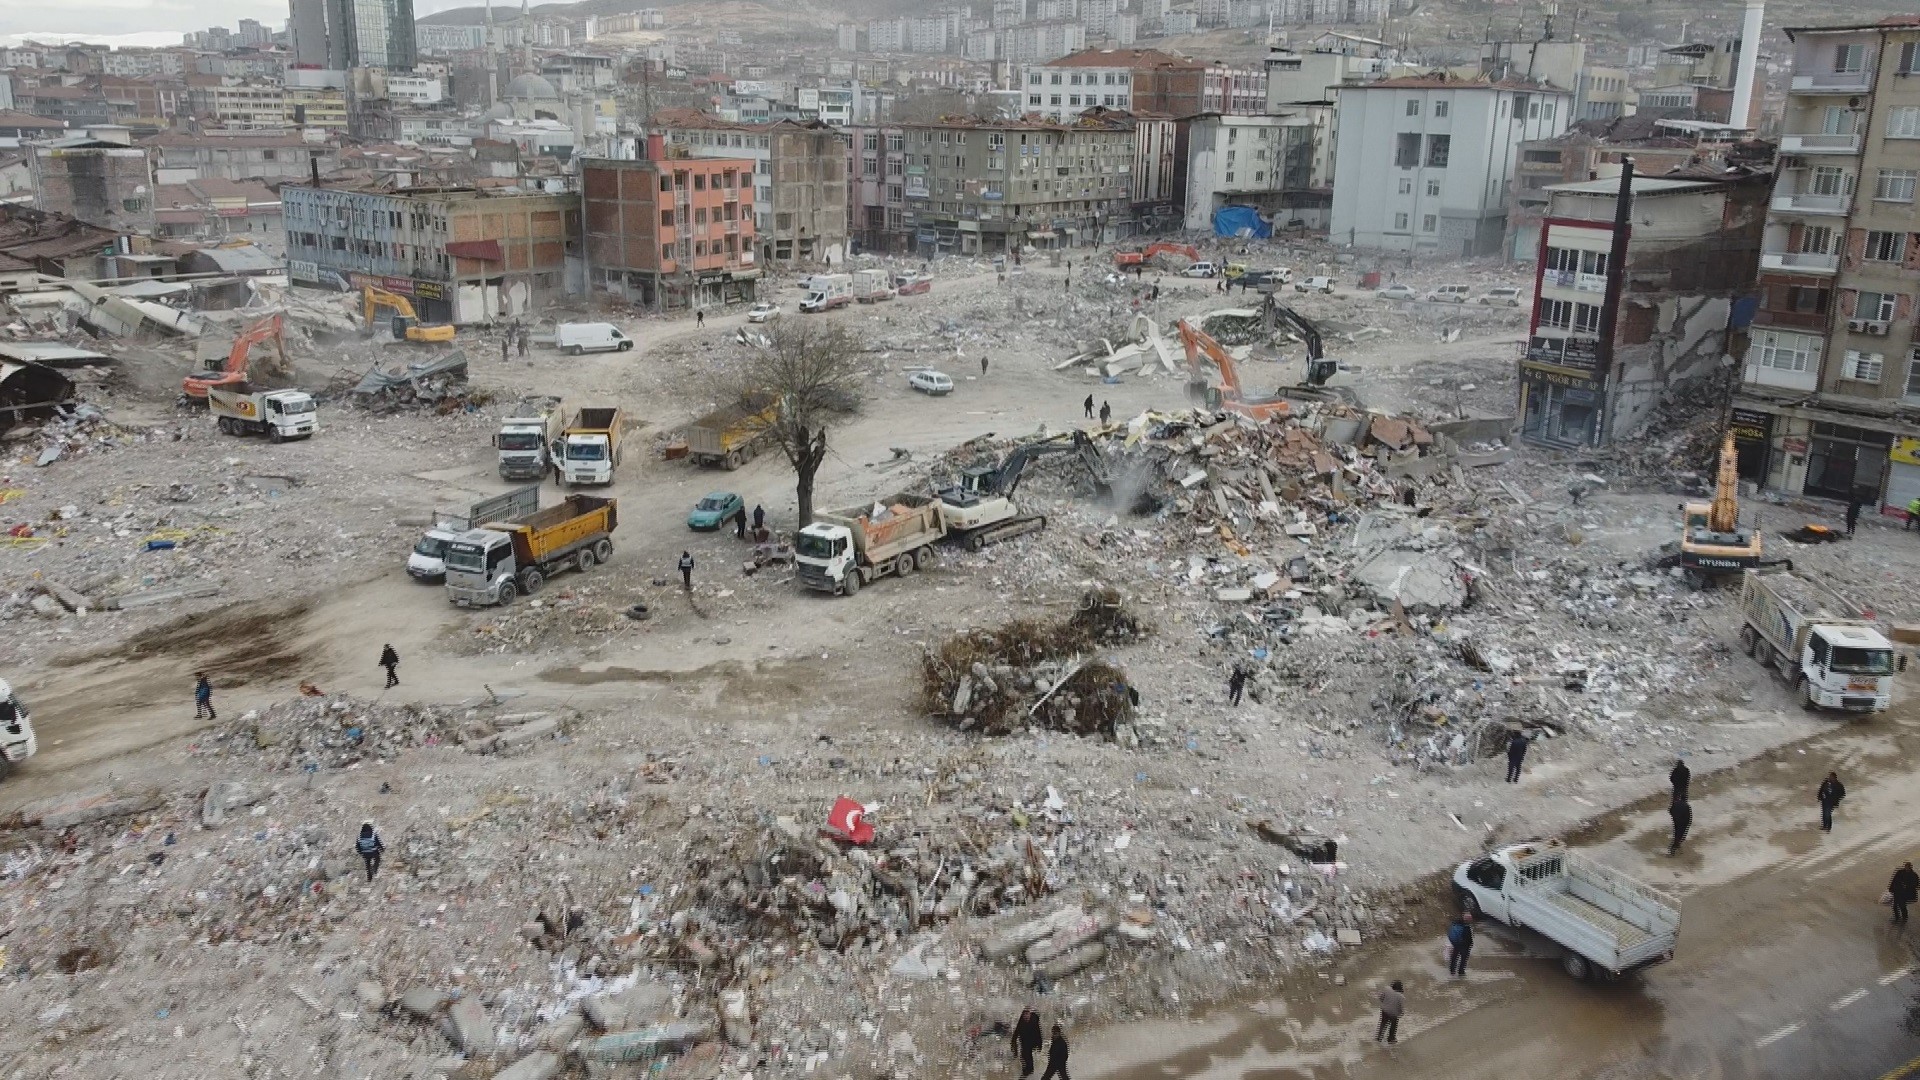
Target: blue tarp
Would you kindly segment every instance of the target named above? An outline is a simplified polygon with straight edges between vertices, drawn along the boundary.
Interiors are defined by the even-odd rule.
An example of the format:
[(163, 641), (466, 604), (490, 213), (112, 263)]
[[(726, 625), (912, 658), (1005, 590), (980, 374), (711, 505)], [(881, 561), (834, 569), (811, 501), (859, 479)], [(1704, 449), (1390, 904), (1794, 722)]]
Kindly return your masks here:
[(1261, 218), (1256, 208), (1243, 206), (1227, 206), (1217, 210), (1213, 218), (1213, 228), (1216, 236), (1229, 237), (1269, 238), (1272, 234), (1271, 224)]

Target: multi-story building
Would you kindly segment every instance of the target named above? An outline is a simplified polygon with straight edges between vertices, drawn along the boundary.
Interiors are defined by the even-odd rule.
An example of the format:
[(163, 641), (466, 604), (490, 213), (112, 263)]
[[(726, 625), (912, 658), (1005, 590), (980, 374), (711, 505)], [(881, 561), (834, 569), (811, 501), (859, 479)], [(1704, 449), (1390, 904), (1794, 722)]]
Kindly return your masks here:
[(973, 119), (903, 126), (907, 159), (904, 195), (908, 209), (902, 223), (913, 232), (916, 251), (948, 251), (962, 254), (1001, 253), (1029, 243), (1039, 247), (1063, 247), (1094, 243), (1104, 235), (1115, 215), (1130, 206), (1135, 143), (1132, 125), (1116, 118), (1084, 117), (1069, 126), (1034, 120), (996, 121)]
[(860, 250), (898, 253), (908, 249), (909, 239), (903, 224), (906, 156), (904, 130), (894, 126), (848, 128), (846, 132), (849, 151), (849, 225), (852, 242)]
[(1131, 111), (1133, 66), (1125, 61), (1128, 54), (1099, 51), (1083, 51), (1042, 64), (1026, 67), (1021, 82), (1024, 89), (1023, 114), (1038, 116), (1056, 123), (1066, 123), (1091, 107)]
[(186, 73), (188, 68), (183, 51), (178, 49), (122, 48), (107, 54), (102, 58), (102, 74), (125, 78), (163, 76), (177, 77)]
[[(188, 76), (188, 112), (205, 126), (233, 129), (264, 129), (277, 130), (287, 128), (289, 111), (285, 88), (277, 82), (246, 82), (215, 76)], [(340, 126), (344, 128), (344, 101), (342, 101)]]
[(443, 54), (471, 51), (486, 48), (486, 28), (481, 26), (420, 23), (416, 27), (416, 42), (418, 51), (422, 53)]
[[(1522, 438), (1547, 445), (1585, 447), (1625, 441), (1639, 433), (1665, 391), (1680, 383), (1713, 375), (1724, 364), (1737, 299), (1751, 291), (1770, 175), (1711, 167), (1687, 176), (1608, 178), (1555, 186), (1540, 241), (1528, 346), (1518, 366)], [(1617, 243), (1616, 222), (1622, 183), (1631, 183), (1625, 244)]]
[(158, 238), (211, 240), (222, 241), (237, 237), (252, 241), (275, 253), (282, 251), (283, 239), (281, 198), (259, 180), (237, 182), (220, 179), (207, 179), (178, 184), (158, 184), (155, 188), (154, 235)]
[(289, 30), (296, 65), (334, 70), (371, 67), (410, 71), (417, 63), (418, 51), (412, 0), (290, 0)]
[(358, 287), (369, 284), (411, 297), (423, 320), (469, 324), (527, 316), (533, 308), (559, 300), (565, 289), (568, 247), (579, 234), (579, 198), (572, 194), (525, 194), (461, 187), (417, 188), (394, 191), (288, 184), (281, 186), (289, 275), (297, 284)]
[(1086, 29), (1079, 22), (1049, 21), (1027, 23), (1010, 27), (1002, 31), (996, 50), (998, 59), (1007, 62), (1010, 68), (1017, 68), (1021, 65), (1043, 62), (1081, 50), (1086, 47)]
[(153, 152), (157, 182), (180, 183), (199, 178), (249, 179), (306, 179), (315, 168), (326, 174), (339, 166), (338, 149), (330, 144), (310, 142), (291, 132), (210, 132), (195, 134), (183, 131), (165, 131), (141, 141), (140, 146)]
[(127, 78), (104, 75), (98, 77), (99, 89), (118, 115), (124, 115), (129, 126), (160, 128), (167, 127), (175, 117), (188, 114), (190, 107), (188, 87), (182, 79), (159, 77)]
[(1793, 61), (1779, 147), (1779, 166), (1759, 264), (1760, 304), (1733, 413), (1743, 474), (1775, 490), (1841, 499), (1860, 496), (1895, 514), (1920, 493), (1920, 328), (1915, 327), (1920, 274), (1920, 18), (1870, 24), (1788, 29)]
[(1310, 228), (1324, 228), (1331, 188), (1313, 174), (1314, 148), (1321, 134), (1313, 116), (1303, 111), (1280, 115), (1234, 116), (1210, 113), (1191, 118), (1188, 125), (1185, 227), (1191, 230), (1212, 229), (1214, 213), (1227, 206), (1249, 206), (1282, 223), (1298, 220)]
[(345, 133), (349, 123), (347, 95), (344, 90), (336, 88), (315, 87), (311, 88), (285, 88), (284, 93), (284, 111), (278, 123), (271, 125), (276, 128), (290, 127), (323, 131)]
[(700, 157), (671, 153), (660, 135), (647, 138), (648, 156), (642, 160), (581, 159), (585, 248), (589, 295), (604, 294), (657, 309), (697, 308), (752, 301), (757, 274), (754, 226), (754, 162), (745, 158)]
[(119, 108), (97, 89), (78, 85), (43, 84), (39, 86), (19, 88), (15, 94), (19, 108), (46, 118), (65, 122), (70, 128), (82, 128), (117, 123), (127, 118), (127, 110)]
[(104, 228), (133, 232), (149, 232), (153, 219), (153, 172), (147, 151), (122, 141), (99, 138), (87, 133), (35, 144), (32, 149), (31, 170), (35, 209), (64, 215)]
[(763, 124), (731, 123), (695, 110), (656, 110), (650, 122), (654, 131), (664, 134), (669, 144), (695, 156), (745, 158), (755, 163), (755, 230), (762, 263), (841, 262), (847, 249), (848, 231), (847, 151), (839, 131), (824, 124), (783, 121)]
[(1341, 87), (1337, 109), (1337, 145), (1329, 235), (1335, 242), (1363, 248), (1429, 253), (1451, 257), (1472, 257), (1499, 252), (1504, 237), (1509, 186), (1522, 142), (1556, 137), (1568, 127), (1571, 93), (1555, 86), (1516, 80), (1461, 79), (1437, 72)]
[(1391, 0), (1272, 0), (1270, 6), (1275, 23), (1296, 25), (1301, 24), (1380, 24), (1385, 22), (1391, 13)]
[(1635, 112), (1640, 92), (1629, 86), (1628, 73), (1622, 68), (1597, 66), (1591, 62), (1589, 42), (1547, 39), (1530, 41), (1494, 41), (1481, 45), (1481, 74), (1491, 79), (1517, 78), (1525, 81), (1550, 83), (1573, 91), (1571, 122), (1594, 119), (1609, 119)]
[(1025, 94), (1023, 108), (1057, 122), (1068, 122), (1089, 107), (1146, 111), (1180, 118), (1210, 111), (1234, 115), (1258, 115), (1266, 110), (1267, 75), (1264, 69), (1204, 63), (1152, 49), (1084, 49), (1059, 58), (1025, 66), (1019, 82)]

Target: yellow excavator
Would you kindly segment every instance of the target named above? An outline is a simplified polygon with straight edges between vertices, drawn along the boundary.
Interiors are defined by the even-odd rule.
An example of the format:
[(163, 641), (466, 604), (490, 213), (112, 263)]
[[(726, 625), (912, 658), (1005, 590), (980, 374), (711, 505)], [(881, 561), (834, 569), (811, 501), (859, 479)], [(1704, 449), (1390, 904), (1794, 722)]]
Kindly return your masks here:
[(454, 341), (456, 328), (448, 324), (422, 324), (411, 302), (404, 296), (367, 286), (363, 288), (363, 319), (370, 335), (378, 330), (377, 315), (382, 310), (389, 310), (393, 313), (390, 321), (393, 339), (419, 343), (442, 343)]
[(1679, 561), (1687, 581), (1696, 588), (1704, 587), (1717, 578), (1735, 575), (1762, 564), (1762, 534), (1756, 522), (1742, 523), (1739, 518), (1737, 458), (1734, 435), (1728, 432), (1721, 447), (1715, 493), (1711, 502), (1689, 502), (1682, 505), (1683, 523)]

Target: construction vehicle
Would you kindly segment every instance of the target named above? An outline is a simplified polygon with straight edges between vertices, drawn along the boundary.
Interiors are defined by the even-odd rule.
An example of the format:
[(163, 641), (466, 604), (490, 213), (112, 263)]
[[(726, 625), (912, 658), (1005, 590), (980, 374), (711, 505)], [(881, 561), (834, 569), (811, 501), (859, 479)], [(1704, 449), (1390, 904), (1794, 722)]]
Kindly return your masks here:
[(1124, 250), (1115, 253), (1114, 260), (1116, 266), (1122, 268), (1153, 262), (1157, 256), (1164, 254), (1176, 254), (1184, 256), (1189, 263), (1200, 262), (1200, 254), (1193, 245), (1168, 241), (1156, 241), (1139, 250)]
[(1673, 959), (1681, 920), (1680, 902), (1622, 873), (1574, 853), (1560, 840), (1538, 840), (1504, 847), (1458, 865), (1452, 877), (1457, 907), (1478, 919), (1489, 918), (1514, 928), (1543, 936), (1559, 951), (1563, 969), (1574, 979), (1613, 978)]
[(1027, 464), (1041, 456), (1069, 451), (1077, 453), (1093, 479), (1096, 492), (1103, 498), (1112, 494), (1105, 461), (1098, 448), (1084, 432), (1076, 432), (1018, 446), (998, 464), (973, 467), (961, 472), (955, 485), (939, 490), (938, 495), (949, 536), (962, 542), (968, 550), (977, 551), (986, 546), (1045, 528), (1045, 516), (1022, 514), (1013, 499)]
[(1744, 570), (1740, 642), (1745, 651), (1777, 673), (1809, 707), (1874, 713), (1889, 708), (1896, 664), (1892, 645), (1856, 607), (1809, 576), (1782, 567)]
[(433, 523), (413, 548), (407, 562), (408, 573), (416, 580), (437, 583), (444, 580), (446, 571), (444, 562), (446, 546), (467, 532), (489, 521), (514, 519), (533, 514), (538, 508), (539, 484), (516, 489), (507, 493), (478, 501), (461, 510), (436, 510)]
[(274, 442), (310, 437), (318, 430), (314, 400), (307, 392), (296, 390), (255, 391), (250, 389), (213, 388), (208, 395), (210, 410), (221, 432), (232, 435), (265, 434)]
[(1715, 492), (1711, 502), (1688, 502), (1682, 506), (1683, 528), (1680, 544), (1679, 563), (1687, 580), (1696, 588), (1704, 587), (1716, 578), (1733, 575), (1761, 566), (1763, 561), (1763, 536), (1756, 523), (1743, 524), (1739, 519), (1737, 457), (1734, 435), (1729, 431), (1722, 442)]
[(559, 443), (560, 451), (557, 455), (562, 480), (570, 486), (583, 484), (610, 485), (621, 459), (623, 412), (619, 406), (580, 408), (563, 430)]
[(940, 501), (923, 495), (901, 494), (874, 504), (837, 511), (815, 512), (814, 521), (802, 528), (795, 539), (794, 556), (797, 578), (808, 588), (850, 597), (864, 585), (887, 575), (907, 576), (932, 564), (935, 546), (947, 533), (946, 521)]
[(683, 429), (691, 460), (700, 465), (718, 465), (729, 471), (737, 469), (774, 441), (779, 400), (771, 394), (755, 394), (743, 401), (721, 407), (693, 421)]
[(37, 743), (29, 711), (6, 680), (0, 678), (0, 777), (4, 777), (15, 766), (33, 756), (37, 751)]
[(889, 274), (884, 270), (870, 269), (857, 271), (854, 275), (853, 294), (856, 302), (863, 304), (881, 302), (891, 300), (895, 294), (889, 283)]
[(500, 476), (510, 480), (543, 479), (551, 463), (550, 448), (559, 438), (564, 426), (566, 415), (561, 397), (543, 396), (522, 399), (501, 423), (499, 431), (493, 436), (492, 444), (498, 451)]
[(1269, 293), (1263, 299), (1261, 309), (1264, 324), (1270, 332), (1283, 323), (1302, 340), (1307, 353), (1305, 379), (1302, 386), (1308, 389), (1323, 388), (1338, 371), (1338, 361), (1325, 357), (1322, 336), (1317, 326), (1292, 308), (1280, 303)]
[(277, 312), (247, 326), (237, 335), (224, 359), (217, 356), (207, 359), (202, 371), (185, 377), (182, 386), (183, 399), (190, 404), (207, 404), (208, 391), (213, 388), (238, 389), (249, 380), (250, 356), (254, 346), (272, 341), (276, 359), (268, 368), (267, 374), (286, 376), (292, 373), (285, 349), (283, 315)]
[(566, 569), (590, 570), (597, 563), (605, 563), (612, 553), (611, 534), (617, 526), (617, 505), (615, 499), (573, 494), (554, 506), (506, 522), (491, 522), (463, 533), (447, 544), (445, 553), (446, 585), (450, 601), (460, 607), (509, 605), (519, 594), (537, 594), (548, 578)]
[[(1257, 421), (1284, 419), (1292, 415), (1292, 406), (1285, 396), (1258, 398), (1248, 397), (1241, 386), (1236, 366), (1229, 352), (1212, 337), (1184, 318), (1177, 325), (1190, 369), (1188, 392), (1190, 399), (1211, 409), (1233, 413)], [(1220, 386), (1214, 386), (1205, 373), (1203, 357), (1218, 370)]]
[(379, 325), (376, 321), (379, 311), (386, 310), (393, 312), (389, 323), (392, 339), (418, 343), (441, 343), (454, 341), (455, 327), (445, 324), (422, 324), (410, 300), (403, 296), (367, 285), (363, 289), (363, 319), (369, 334), (375, 333)]

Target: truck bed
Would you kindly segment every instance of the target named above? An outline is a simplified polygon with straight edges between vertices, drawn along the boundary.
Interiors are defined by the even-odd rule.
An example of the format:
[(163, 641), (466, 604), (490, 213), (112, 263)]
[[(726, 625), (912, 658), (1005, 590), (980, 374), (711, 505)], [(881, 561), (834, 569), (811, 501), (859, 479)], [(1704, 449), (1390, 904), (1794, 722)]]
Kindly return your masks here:
[(1541, 898), (1566, 913), (1585, 922), (1613, 938), (1621, 952), (1626, 953), (1651, 940), (1652, 934), (1591, 904), (1568, 892), (1543, 893)]
[(617, 408), (586, 408), (580, 410), (576, 415), (574, 423), (568, 428), (568, 432), (589, 432), (610, 431), (619, 411)]
[(1514, 913), (1518, 920), (1612, 971), (1626, 971), (1660, 959), (1674, 948), (1681, 914), (1675, 901), (1630, 877), (1567, 851), (1547, 851), (1538, 858), (1520, 864), (1521, 880), (1536, 882), (1513, 893)]
[(1756, 573), (1755, 585), (1772, 593), (1776, 602), (1789, 608), (1798, 618), (1818, 622), (1846, 622), (1860, 619), (1860, 612), (1831, 589), (1790, 570), (1782, 569)]

